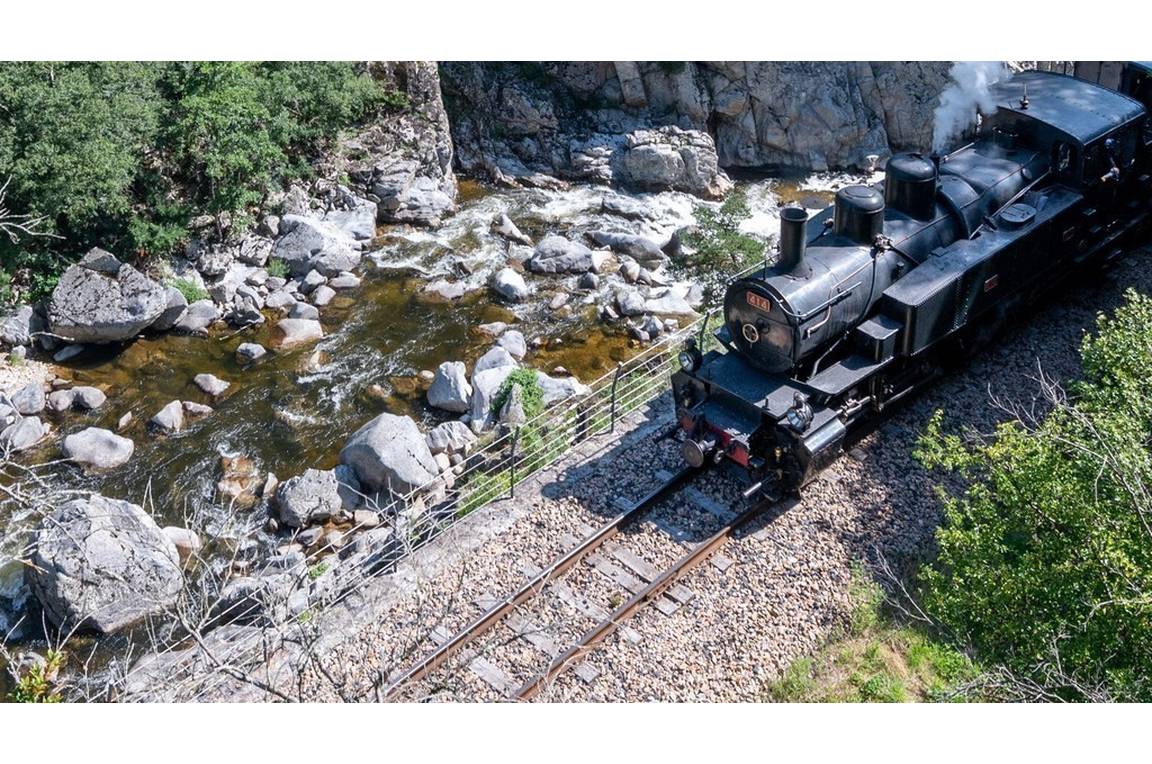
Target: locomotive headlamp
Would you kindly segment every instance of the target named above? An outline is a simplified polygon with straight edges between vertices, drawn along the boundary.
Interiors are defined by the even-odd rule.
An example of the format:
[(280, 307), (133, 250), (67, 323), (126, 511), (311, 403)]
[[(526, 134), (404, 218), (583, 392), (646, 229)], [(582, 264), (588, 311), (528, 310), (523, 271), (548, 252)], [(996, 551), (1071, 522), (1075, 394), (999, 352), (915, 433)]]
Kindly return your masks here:
[(794, 404), (786, 411), (785, 418), (788, 427), (798, 434), (802, 434), (810, 426), (814, 415), (807, 398), (804, 394), (797, 392), (794, 396)]
[(696, 346), (694, 339), (689, 339), (685, 344), (684, 349), (679, 353), (678, 358), (681, 369), (687, 373), (693, 373), (699, 368), (702, 362), (702, 357), (700, 352)]

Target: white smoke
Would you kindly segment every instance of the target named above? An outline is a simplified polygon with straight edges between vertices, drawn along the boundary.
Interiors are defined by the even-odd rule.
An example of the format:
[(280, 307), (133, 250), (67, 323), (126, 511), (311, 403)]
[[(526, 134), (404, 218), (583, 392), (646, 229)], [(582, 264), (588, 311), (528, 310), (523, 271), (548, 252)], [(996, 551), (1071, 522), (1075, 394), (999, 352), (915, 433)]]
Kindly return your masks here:
[(949, 71), (953, 83), (940, 95), (940, 102), (934, 113), (933, 151), (943, 151), (952, 140), (974, 124), (977, 109), (988, 115), (997, 107), (989, 89), (992, 85), (1008, 78), (1011, 72), (1004, 62), (955, 62)]

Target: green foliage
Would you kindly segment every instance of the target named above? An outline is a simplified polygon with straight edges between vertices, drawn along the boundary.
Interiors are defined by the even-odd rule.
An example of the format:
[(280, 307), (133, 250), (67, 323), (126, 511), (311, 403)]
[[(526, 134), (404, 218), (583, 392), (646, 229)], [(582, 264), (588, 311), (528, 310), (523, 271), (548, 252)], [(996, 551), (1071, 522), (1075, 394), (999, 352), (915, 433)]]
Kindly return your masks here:
[(502, 496), (507, 496), (511, 486), (509, 473), (506, 469), (492, 474), (479, 472), (469, 475), (459, 486), (460, 499), (457, 511), (457, 516), (462, 517)]
[(316, 580), (322, 576), (330, 569), (330, 565), (326, 562), (321, 562), (309, 568), (307, 572), (309, 579)]
[(726, 283), (728, 275), (752, 267), (763, 260), (766, 242), (739, 231), (739, 224), (751, 215), (744, 190), (738, 188), (733, 190), (719, 208), (703, 205), (698, 206), (695, 213), (697, 225), (684, 239), (684, 243), (695, 252), (690, 258), (680, 257), (674, 263), (705, 283), (709, 299), (714, 299)]
[(64, 659), (63, 653), (57, 650), (47, 650), (44, 663), (30, 667), (24, 675), (19, 678), (15, 686), (11, 691), (9, 697), (12, 702), (21, 703), (59, 703), (63, 699), (55, 685), (55, 679), (63, 665)]
[(287, 278), (290, 272), (290, 268), (287, 262), (279, 258), (273, 258), (267, 263), (266, 270), (269, 276), (279, 278)]
[(520, 390), (524, 413), (527, 419), (531, 420), (543, 412), (543, 390), (534, 369), (528, 368), (518, 368), (509, 375), (502, 384), (493, 400), (492, 411), (494, 415), (498, 415), (506, 403), (513, 387), (518, 386)]
[(269, 191), (311, 173), (311, 161), (344, 130), (366, 122), (384, 111), (408, 108), (407, 97), (388, 89), (352, 62), (209, 62), (183, 63), (83, 62), (0, 62), (0, 183), (11, 177), (7, 202), (14, 213), (44, 217), (42, 230), (61, 238), (22, 238), (19, 246), (0, 239), (0, 300), (42, 296), (67, 260), (98, 243), (122, 256), (166, 254), (179, 250), (187, 240), (187, 222), (198, 214), (230, 213), (234, 228), (241, 227)]
[(999, 664), (1065, 698), (1083, 700), (1085, 687), (1121, 700), (1152, 700), (1152, 493), (1152, 452), (1147, 448), (1152, 431), (1152, 299), (1129, 291), (1126, 304), (1111, 318), (1099, 316), (1097, 334), (1082, 344), (1083, 378), (1040, 424), (1031, 428), (1015, 421), (1000, 426), (990, 440), (968, 443), (956, 435), (943, 435), (941, 416), (934, 417), (917, 453), (928, 465), (961, 472), (970, 480), (963, 495), (946, 498), (946, 524), (938, 531), (939, 561), (922, 574), (925, 608), (961, 639), (971, 642), (983, 662)]
[(207, 291), (190, 279), (184, 278), (171, 278), (165, 282), (167, 286), (173, 287), (179, 291), (188, 303), (192, 303), (201, 300), (208, 299), (209, 295)]

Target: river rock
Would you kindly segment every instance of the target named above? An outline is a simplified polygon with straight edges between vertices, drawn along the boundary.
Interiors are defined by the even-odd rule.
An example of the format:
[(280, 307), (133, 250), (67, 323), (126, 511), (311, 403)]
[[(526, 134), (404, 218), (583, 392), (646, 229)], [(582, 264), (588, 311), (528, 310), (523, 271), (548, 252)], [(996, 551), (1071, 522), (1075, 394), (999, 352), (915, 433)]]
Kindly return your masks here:
[(180, 401), (176, 400), (167, 404), (149, 420), (149, 425), (154, 429), (169, 434), (179, 433), (184, 428), (184, 416), (183, 407)]
[(311, 294), (310, 298), (313, 305), (317, 307), (325, 307), (336, 297), (336, 291), (326, 284), (322, 284), (315, 289)]
[(497, 345), (486, 352), (476, 363), (473, 370), (473, 375), (491, 369), (506, 367), (516, 368), (517, 361), (508, 350), (501, 346)]
[(276, 324), (273, 342), (274, 347), (285, 350), (322, 339), (324, 335), (321, 324), (317, 320), (285, 318), (281, 320)]
[(110, 469), (126, 464), (134, 452), (134, 442), (105, 429), (90, 427), (64, 437), (61, 449), (65, 457), (74, 462), (96, 469)]
[(493, 278), (492, 288), (500, 297), (511, 302), (521, 302), (528, 297), (530, 291), (522, 275), (511, 267), (506, 267), (497, 272)]
[(304, 294), (309, 294), (319, 287), (327, 283), (327, 277), (317, 270), (313, 269), (306, 273), (299, 283), (299, 289)]
[(191, 401), (182, 401), (182, 406), (186, 416), (197, 417), (207, 416), (215, 411), (211, 406)]
[(621, 184), (638, 190), (653, 191), (680, 191), (711, 199), (721, 198), (731, 187), (731, 183), (719, 168), (714, 142), (707, 133), (697, 130), (684, 130), (674, 125), (648, 130), (638, 130), (628, 135), (622, 159), (614, 179)]
[(665, 315), (692, 315), (696, 313), (683, 295), (678, 294), (673, 290), (667, 290), (662, 294), (651, 297), (644, 302), (644, 310), (649, 313)]
[(48, 306), (48, 317), (51, 331), (68, 341), (80, 343), (106, 343), (123, 341), (134, 337), (155, 322), (167, 309), (168, 297), (165, 288), (130, 266), (121, 264), (110, 253), (94, 248), (78, 263), (65, 270), (51, 296)]
[(276, 499), (281, 522), (288, 527), (300, 528), (315, 522), (323, 522), (342, 509), (342, 501), (339, 492), (339, 486), (335, 472), (331, 470), (308, 469), (305, 473), (287, 480), (280, 484), (276, 493)]
[(214, 397), (218, 397), (230, 387), (231, 383), (220, 379), (214, 375), (207, 373), (202, 373), (195, 376), (193, 382), (205, 393)]
[(32, 324), (34, 312), (31, 306), (21, 305), (5, 317), (0, 324), (0, 342), (9, 346), (22, 346), (27, 345), (31, 342)]
[(348, 207), (343, 209), (334, 209), (324, 213), (323, 220), (354, 240), (364, 241), (371, 240), (375, 235), (378, 212), (377, 204), (369, 200), (352, 196), (348, 201)]
[(527, 352), (527, 344), (525, 339), (523, 333), (518, 330), (506, 330), (499, 338), (496, 344), (505, 350), (516, 360), (522, 360)]
[(533, 254), (525, 264), (530, 271), (549, 274), (566, 273), (583, 273), (598, 269), (602, 256), (598, 257), (584, 244), (571, 241), (562, 236), (550, 234), (538, 243)]
[(491, 323), (480, 324), (474, 327), (474, 331), (483, 337), (495, 340), (505, 332), (508, 328), (508, 324), (502, 321), (489, 322)]
[(434, 455), (447, 453), (452, 454), (460, 453), (467, 454), (478, 439), (463, 422), (453, 420), (441, 424), (434, 428), (425, 436), (430, 452)]
[(500, 213), (493, 220), (490, 227), (492, 232), (505, 238), (513, 242), (529, 246), (533, 245), (532, 239), (528, 236), (522, 233), (506, 214)]
[(461, 362), (443, 362), (438, 368), (432, 383), (427, 392), (427, 398), (430, 406), (457, 413), (463, 413), (468, 410), (472, 389), (467, 379), (466, 366)]
[(267, 351), (261, 344), (246, 342), (237, 347), (236, 354), (237, 360), (243, 363), (251, 363), (261, 359), (266, 355)]
[(332, 288), (337, 290), (358, 288), (361, 284), (361, 279), (357, 276), (348, 272), (343, 272), (330, 280), (328, 285)]
[(181, 291), (168, 285), (165, 289), (167, 300), (165, 309), (151, 326), (154, 331), (169, 331), (179, 322), (186, 312), (188, 304), (187, 300)]
[(294, 319), (300, 319), (318, 321), (320, 316), (319, 309), (314, 305), (303, 302), (298, 302), (293, 305), (288, 317)]
[(0, 433), (0, 448), (18, 452), (26, 450), (36, 445), (47, 435), (48, 431), (44, 424), (38, 417), (31, 416), (21, 418), (4, 428)]
[(297, 215), (285, 215), (280, 222), (281, 235), (274, 245), (273, 256), (286, 262), (293, 274), (303, 275), (314, 269), (325, 275), (332, 275), (355, 268), (360, 263), (361, 253), (352, 247), (352, 238), (330, 222), (323, 221), (312, 217)]
[(219, 310), (211, 299), (205, 299), (191, 303), (186, 309), (183, 315), (173, 326), (174, 330), (192, 334), (207, 334), (207, 328), (217, 321), (220, 315)]
[[(217, 494), (220, 501), (231, 507), (243, 510), (251, 509), (258, 501), (257, 493), (263, 484), (266, 489), (260, 493), (266, 497), (271, 497), (275, 489), (275, 484), (270, 485), (265, 482), (265, 476), (258, 468), (254, 460), (247, 456), (236, 454), (223, 454), (220, 460), (222, 475), (216, 486)], [(274, 480), (274, 476), (268, 476)]]
[(46, 409), (53, 412), (59, 413), (67, 411), (71, 409), (73, 405), (75, 396), (74, 391), (70, 389), (61, 389), (49, 393), (46, 400)]
[(599, 276), (595, 273), (589, 272), (581, 276), (578, 282), (578, 289), (589, 291), (594, 291), (599, 288), (600, 280)]
[(509, 375), (517, 368), (514, 364), (490, 368), (474, 373), (472, 379), (473, 393), (469, 413), (473, 431), (479, 433), (488, 428), (492, 422), (492, 409), (495, 398), (500, 388)]
[(501, 408), (499, 419), (501, 423), (510, 427), (515, 427), (524, 424), (527, 420), (523, 405), (523, 394), (521, 385), (512, 385)]
[(615, 298), (618, 314), (624, 316), (637, 316), (642, 315), (645, 311), (645, 301), (642, 295), (634, 289), (621, 289), (616, 292)]
[(359, 429), (350, 439), (341, 452), (340, 460), (353, 468), (362, 485), (372, 490), (387, 489), (396, 494), (405, 494), (432, 481), (437, 476), (437, 466), (423, 436), (413, 419), (385, 413), (378, 416)]
[(105, 634), (115, 632), (149, 615), (159, 613), (173, 604), (183, 587), (178, 550), (146, 512), (137, 505), (94, 494), (66, 502), (42, 521), (35, 532), (26, 578), (49, 619), (63, 629), (82, 628)]
[(43, 386), (39, 381), (25, 386), (10, 397), (10, 402), (17, 412), (25, 416), (40, 414), (44, 409), (46, 404), (46, 398)]
[(290, 312), (292, 308), (297, 305), (297, 298), (289, 292), (283, 289), (277, 289), (269, 294), (265, 299), (265, 307), (272, 310), (277, 310), (282, 312)]
[(450, 192), (454, 192), (454, 183), (447, 178), (439, 180), (421, 174), (420, 164), (416, 159), (400, 158), (381, 161), (374, 168), (374, 179), (371, 187), (372, 193), (380, 199), (379, 217), (382, 222), (406, 223), (418, 225), (437, 226), (444, 216), (454, 211), (455, 206)]
[(86, 411), (93, 411), (103, 406), (108, 399), (103, 390), (98, 387), (91, 387), (88, 385), (79, 385), (70, 390), (73, 392), (73, 407)]
[(583, 384), (574, 377), (554, 377), (537, 370), (536, 375), (543, 392), (542, 403), (548, 406), (571, 397), (585, 395), (591, 391), (590, 387)]
[(649, 267), (655, 267), (666, 262), (667, 257), (660, 247), (655, 242), (648, 238), (640, 235), (596, 230), (587, 234), (597, 245), (609, 248), (613, 251), (634, 258), (642, 264)]

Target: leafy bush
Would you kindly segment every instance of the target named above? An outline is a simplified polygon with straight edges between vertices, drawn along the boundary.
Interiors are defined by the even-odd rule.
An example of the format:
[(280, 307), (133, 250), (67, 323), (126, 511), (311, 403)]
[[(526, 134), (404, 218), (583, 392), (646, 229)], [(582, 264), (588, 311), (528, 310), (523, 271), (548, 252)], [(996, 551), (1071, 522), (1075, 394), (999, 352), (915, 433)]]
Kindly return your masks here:
[(63, 698), (55, 686), (55, 678), (63, 666), (64, 654), (57, 650), (47, 650), (44, 663), (31, 666), (19, 679), (9, 695), (11, 701), (18, 703), (59, 703)]
[(273, 258), (267, 263), (266, 270), (269, 276), (279, 278), (287, 278), (290, 272), (290, 268), (287, 262), (279, 258)]
[(1129, 291), (1126, 303), (1112, 318), (1099, 316), (1097, 335), (1082, 342), (1083, 379), (1072, 387), (1070, 399), (1054, 396), (1053, 409), (1040, 423), (1030, 426), (1017, 421), (1001, 425), (990, 439), (969, 443), (955, 435), (942, 435), (941, 414), (937, 413), (917, 451), (927, 465), (959, 471), (970, 481), (962, 495), (947, 497), (945, 525), (938, 531), (939, 561), (923, 574), (925, 608), (960, 638), (971, 642), (983, 662), (996, 664), (1062, 698), (1152, 700), (1152, 453), (1147, 446), (1152, 435), (1152, 299)]
[(680, 256), (673, 263), (704, 282), (709, 302), (717, 296), (732, 273), (742, 271), (762, 261), (767, 243), (762, 240), (739, 231), (739, 224), (751, 215), (744, 190), (738, 188), (733, 190), (719, 208), (703, 205), (698, 206), (695, 213), (697, 224), (684, 238), (684, 244), (696, 252), (690, 256)]
[(498, 415), (505, 405), (514, 386), (519, 386), (525, 416), (529, 420), (533, 419), (543, 411), (543, 390), (534, 369), (528, 368), (518, 368), (507, 377), (494, 397), (492, 407), (493, 414)]
[(186, 243), (188, 220), (199, 214), (230, 213), (234, 226), (244, 223), (269, 191), (311, 173), (311, 162), (341, 131), (362, 124), (384, 111), (408, 108), (407, 97), (389, 89), (352, 62), (200, 62), (192, 63), (76, 62), (0, 62), (0, 183), (11, 177), (7, 202), (14, 213), (44, 217), (44, 231), (62, 238), (23, 239), (20, 246), (0, 238), (0, 265), (12, 284), (0, 297), (42, 296), (67, 260), (97, 244), (123, 255), (170, 254)]
[(208, 292), (196, 283), (190, 279), (184, 278), (173, 278), (166, 281), (166, 285), (173, 287), (179, 291), (188, 303), (192, 303), (201, 300), (208, 299), (210, 296)]

